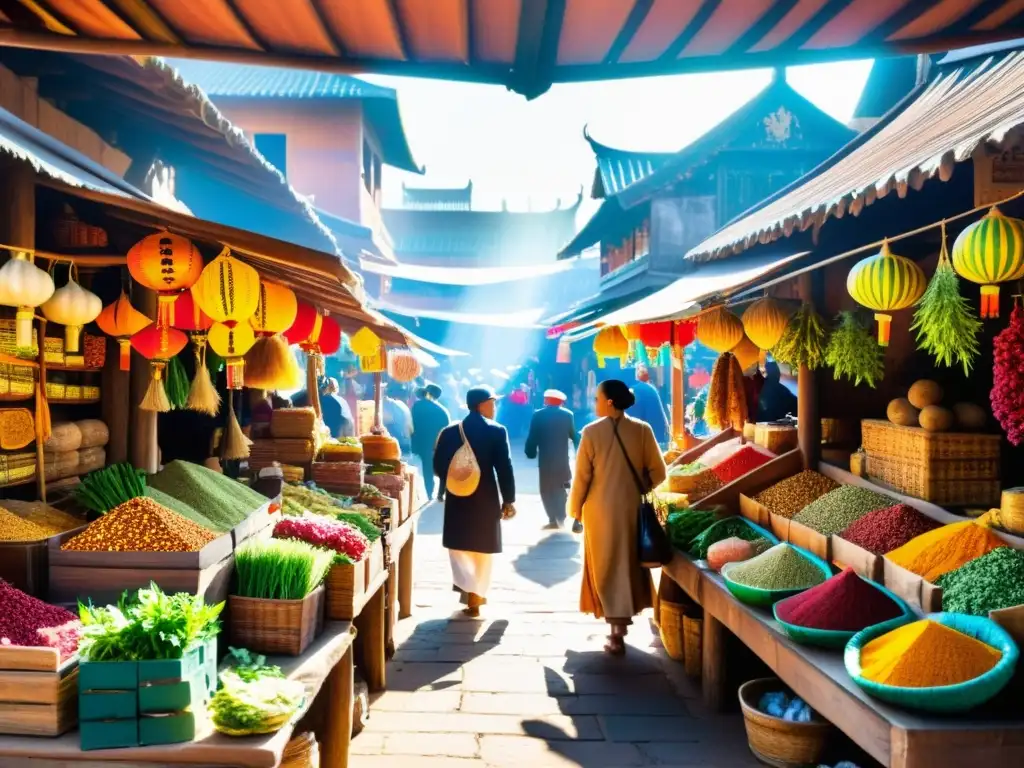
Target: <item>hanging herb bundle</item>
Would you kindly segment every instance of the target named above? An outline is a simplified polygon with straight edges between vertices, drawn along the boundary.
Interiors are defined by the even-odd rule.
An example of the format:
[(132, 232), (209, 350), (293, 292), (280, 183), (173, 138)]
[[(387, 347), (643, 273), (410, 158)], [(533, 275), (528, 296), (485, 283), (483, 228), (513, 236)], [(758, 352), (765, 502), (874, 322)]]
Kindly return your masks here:
[(166, 377), (166, 388), (168, 399), (172, 409), (185, 409), (188, 398), (190, 386), (187, 374), (179, 357), (175, 356), (168, 361)]
[(825, 353), (825, 361), (833, 370), (834, 379), (839, 380), (843, 375), (852, 380), (858, 387), (863, 381), (873, 388), (884, 376), (884, 347), (879, 345), (868, 329), (852, 311), (843, 311), (836, 317), (836, 327), (830, 337)]
[(960, 294), (960, 281), (951, 264), (947, 249), (944, 223), (942, 229), (942, 245), (936, 270), (923, 295), (918, 301), (911, 330), (917, 332), (918, 348), (931, 354), (939, 364), (950, 368), (955, 362), (962, 365), (966, 376), (970, 374), (971, 365), (980, 352), (977, 337), (983, 325), (972, 310), (968, 301)]
[(1024, 442), (1024, 370), (1021, 365), (1021, 349), (1024, 349), (1024, 314), (1019, 303), (1014, 306), (1008, 326), (996, 336), (993, 342), (994, 351), (993, 382), (990, 398), (993, 413), (1006, 433), (1008, 441), (1015, 446)]
[(742, 367), (735, 355), (729, 353), (728, 372), (728, 393), (727, 397), (728, 407), (727, 415), (728, 423), (724, 426), (731, 426), (734, 430), (742, 431), (744, 425), (748, 419), (748, 409), (746, 392)]
[(772, 351), (773, 356), (777, 361), (794, 367), (805, 365), (811, 370), (815, 370), (823, 364), (825, 358), (826, 340), (826, 332), (823, 320), (810, 302), (804, 302), (792, 318), (779, 342)]
[(719, 356), (713, 369), (705, 412), (705, 422), (713, 429), (724, 429), (730, 426), (741, 430), (747, 419), (747, 403), (742, 370), (736, 357), (727, 351)]

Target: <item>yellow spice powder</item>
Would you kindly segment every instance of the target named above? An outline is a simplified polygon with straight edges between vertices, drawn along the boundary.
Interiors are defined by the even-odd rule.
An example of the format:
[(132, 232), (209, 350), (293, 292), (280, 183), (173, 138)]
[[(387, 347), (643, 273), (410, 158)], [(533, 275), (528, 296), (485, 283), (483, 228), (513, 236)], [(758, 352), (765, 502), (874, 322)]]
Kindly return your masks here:
[(977, 678), (992, 669), (1002, 658), (1001, 652), (981, 641), (936, 622), (924, 619), (898, 628), (868, 643), (861, 651), (862, 676), (874, 682), (900, 687), (932, 687), (958, 684)]
[(933, 583), (939, 576), (956, 569), (968, 562), (1006, 544), (988, 528), (972, 520), (943, 526), (913, 539), (901, 547), (885, 555), (891, 561)]

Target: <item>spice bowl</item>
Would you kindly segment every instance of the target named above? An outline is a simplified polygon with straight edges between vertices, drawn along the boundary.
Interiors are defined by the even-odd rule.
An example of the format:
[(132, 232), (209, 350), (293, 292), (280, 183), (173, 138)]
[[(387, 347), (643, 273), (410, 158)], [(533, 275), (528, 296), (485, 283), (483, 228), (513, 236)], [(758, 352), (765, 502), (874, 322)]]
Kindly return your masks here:
[[(776, 621), (787, 636), (795, 642), (805, 645), (814, 646), (831, 649), (843, 649), (858, 632), (854, 631), (826, 630), (800, 626), (789, 623), (780, 618), (779, 609), (788, 600), (793, 598), (787, 598), (773, 605), (773, 614)], [(864, 581), (887, 596), (901, 608), (902, 615), (893, 619), (865, 628), (865, 631), (877, 626), (885, 625), (893, 628), (916, 618), (912, 608), (903, 600), (882, 586), (864, 578)]]
[[(736, 567), (744, 565), (746, 561), (729, 563), (722, 567), (721, 574), (725, 585), (732, 595), (741, 602), (754, 606), (769, 607), (779, 601), (802, 592), (816, 585), (794, 589), (767, 589), (749, 586), (734, 581), (729, 578), (730, 571)], [(833, 576), (831, 568), (827, 562), (799, 547), (789, 544), (800, 555), (811, 561), (821, 572), (825, 581)]]
[(939, 713), (954, 713), (967, 711), (988, 701), (997, 695), (1013, 678), (1019, 655), (1019, 649), (1010, 634), (990, 618), (943, 612), (930, 614), (926, 618), (980, 641), (1000, 651), (1003, 657), (987, 672), (969, 681), (953, 685), (926, 687), (899, 687), (875, 682), (862, 676), (861, 651), (871, 641), (907, 623), (907, 619), (896, 619), (864, 630), (854, 636), (847, 644), (844, 655), (844, 665), (853, 682), (868, 694), (883, 701), (909, 709)]
[(790, 691), (783, 683), (775, 678), (762, 678), (746, 682), (739, 688), (738, 695), (750, 749), (757, 759), (766, 764), (780, 767), (818, 765), (834, 732), (834, 727), (815, 713), (812, 722), (793, 722), (764, 713), (756, 707), (764, 693), (779, 690)]

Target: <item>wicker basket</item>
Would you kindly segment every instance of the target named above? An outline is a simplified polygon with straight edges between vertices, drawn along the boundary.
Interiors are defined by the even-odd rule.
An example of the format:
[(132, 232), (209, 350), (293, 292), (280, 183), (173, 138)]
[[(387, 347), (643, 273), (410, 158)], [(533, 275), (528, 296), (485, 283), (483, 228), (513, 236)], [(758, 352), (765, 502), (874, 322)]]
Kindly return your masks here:
[(779, 456), (797, 447), (798, 443), (798, 435), (796, 427), (789, 425), (781, 425), (765, 423), (757, 423), (755, 429), (754, 443)]
[(661, 598), (659, 613), (659, 628), (661, 641), (669, 657), (677, 661), (684, 661), (684, 631), (683, 627), (685, 606), (683, 604), (667, 600)]
[(228, 595), (229, 623), (234, 644), (259, 653), (297, 656), (302, 654), (323, 628), (324, 589), (322, 585), (301, 600), (271, 600)]
[(367, 474), (364, 479), (365, 483), (374, 486), (380, 490), (382, 494), (392, 499), (399, 499), (406, 490), (407, 479), (402, 475), (390, 474)]
[(686, 675), (694, 679), (700, 679), (702, 672), (702, 634), (703, 622), (702, 618), (685, 616), (683, 618), (684, 670)]
[(255, 468), (262, 468), (271, 465), (274, 461), (296, 465), (303, 465), (311, 462), (315, 454), (314, 442), (309, 439), (276, 439), (255, 439), (250, 449), (249, 466)]
[(356, 615), (356, 606), (365, 591), (367, 570), (365, 563), (361, 561), (354, 564), (338, 564), (331, 567), (326, 580), (326, 618), (330, 620), (352, 620)]
[(319, 751), (319, 745), (312, 733), (305, 732), (292, 738), (286, 746), (283, 752), (280, 768), (319, 768), (320, 764)]
[(36, 374), (35, 369), (25, 366), (3, 363), (0, 367), (0, 396), (8, 399), (29, 398), (34, 394)]
[(35, 360), (38, 354), (38, 337), (37, 330), (33, 328), (31, 334), (31, 349), (19, 350), (16, 343), (16, 320), (12, 317), (7, 318), (0, 318), (0, 352), (12, 356)]
[(1000, 483), (998, 479), (998, 461), (982, 459), (935, 461), (919, 464), (909, 460), (900, 460), (881, 457), (868, 453), (866, 461), (866, 477), (880, 482), (902, 493), (940, 505), (957, 506), (996, 506), (1000, 497)]
[(271, 435), (277, 439), (301, 439), (312, 440), (316, 430), (316, 414), (312, 408), (288, 408), (274, 410), (271, 417), (270, 428)]
[(20, 453), (0, 454), (0, 486), (8, 485), (29, 480), (36, 476), (36, 455), (33, 451), (28, 453)]
[(347, 495), (358, 494), (365, 477), (365, 467), (361, 463), (357, 464), (353, 462), (313, 462), (311, 475), (314, 482), (327, 491)]
[(790, 722), (764, 713), (756, 708), (763, 693), (782, 690), (790, 693), (782, 682), (774, 678), (764, 678), (748, 681), (741, 686), (738, 693), (750, 749), (759, 760), (773, 766), (795, 766), (818, 765), (833, 732), (833, 726), (819, 718), (807, 723)]
[(862, 420), (862, 448), (870, 455), (890, 459), (908, 460), (918, 462), (976, 459), (1000, 460), (1000, 439), (999, 435), (967, 433), (931, 433), (919, 427), (906, 427), (896, 425), (884, 420)]

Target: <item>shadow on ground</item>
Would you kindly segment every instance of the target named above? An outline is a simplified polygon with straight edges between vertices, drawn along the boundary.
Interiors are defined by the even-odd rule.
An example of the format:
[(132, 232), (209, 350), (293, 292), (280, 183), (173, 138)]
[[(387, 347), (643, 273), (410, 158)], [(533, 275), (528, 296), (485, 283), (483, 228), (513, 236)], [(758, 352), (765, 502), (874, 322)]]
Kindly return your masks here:
[(576, 577), (581, 572), (580, 548), (579, 539), (568, 533), (558, 532), (546, 537), (529, 548), (515, 559), (512, 564), (515, 571), (524, 578), (546, 588), (552, 587)]

